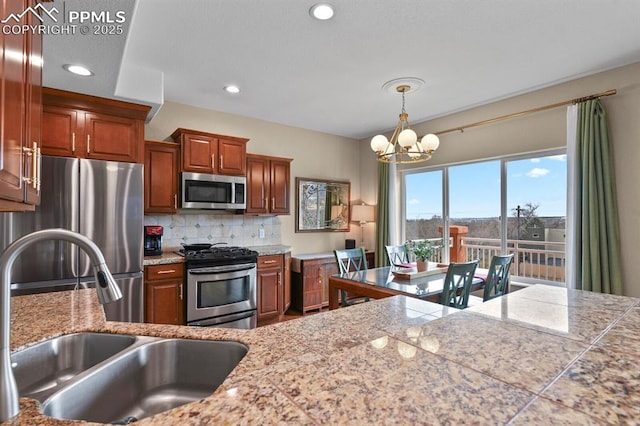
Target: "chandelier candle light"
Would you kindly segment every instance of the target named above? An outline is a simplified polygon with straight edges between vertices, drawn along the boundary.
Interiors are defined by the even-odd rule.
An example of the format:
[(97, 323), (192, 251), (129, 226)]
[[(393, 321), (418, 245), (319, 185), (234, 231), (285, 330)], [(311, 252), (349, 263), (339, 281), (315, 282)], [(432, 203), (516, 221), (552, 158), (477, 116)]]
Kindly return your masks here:
[(396, 91), (402, 94), (402, 108), (397, 125), (389, 141), (384, 135), (377, 135), (373, 137), (370, 144), (371, 148), (377, 155), (378, 161), (399, 164), (420, 162), (430, 160), (434, 151), (439, 147), (439, 138), (434, 134), (426, 134), (419, 142), (416, 132), (410, 128), (408, 121), (408, 115), (405, 110), (405, 93), (411, 90), (410, 84), (402, 84), (396, 87)]

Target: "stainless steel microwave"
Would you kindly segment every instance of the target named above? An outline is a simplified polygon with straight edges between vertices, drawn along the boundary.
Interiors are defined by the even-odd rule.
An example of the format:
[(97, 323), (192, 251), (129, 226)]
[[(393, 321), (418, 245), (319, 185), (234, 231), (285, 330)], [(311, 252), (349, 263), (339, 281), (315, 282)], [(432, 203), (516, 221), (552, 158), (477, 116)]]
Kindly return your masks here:
[(186, 209), (246, 209), (246, 177), (238, 176), (214, 175), (210, 174), (181, 172), (181, 208)]

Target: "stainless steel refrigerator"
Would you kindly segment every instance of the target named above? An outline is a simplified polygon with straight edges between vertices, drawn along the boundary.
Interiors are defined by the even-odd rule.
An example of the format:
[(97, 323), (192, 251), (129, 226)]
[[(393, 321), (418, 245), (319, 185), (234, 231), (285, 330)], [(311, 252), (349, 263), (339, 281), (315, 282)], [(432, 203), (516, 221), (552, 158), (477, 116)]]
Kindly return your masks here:
[[(62, 228), (78, 232), (93, 240), (104, 254), (107, 264), (123, 294), (123, 299), (104, 306), (107, 319), (115, 321), (143, 322), (143, 184), (143, 164), (42, 156), (42, 171), (41, 202), (35, 212), (17, 213), (0, 213), (0, 249), (4, 249), (11, 241), (36, 230), (51, 228)], [(12, 272), (12, 295), (18, 295), (94, 286), (93, 272), (88, 256), (74, 245), (61, 241), (46, 241), (33, 245), (23, 252), (14, 265)]]

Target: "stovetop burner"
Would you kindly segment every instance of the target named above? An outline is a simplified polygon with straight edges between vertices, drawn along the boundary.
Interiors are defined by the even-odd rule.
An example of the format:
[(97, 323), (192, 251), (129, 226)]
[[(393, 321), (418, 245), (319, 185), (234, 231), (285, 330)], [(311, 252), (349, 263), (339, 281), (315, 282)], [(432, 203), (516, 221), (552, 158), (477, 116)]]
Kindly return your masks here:
[(187, 264), (187, 268), (196, 267), (220, 266), (221, 265), (245, 263), (253, 263), (257, 262), (258, 252), (244, 247), (232, 246), (213, 246), (209, 248), (198, 250), (189, 250), (181, 249), (175, 253), (184, 256)]

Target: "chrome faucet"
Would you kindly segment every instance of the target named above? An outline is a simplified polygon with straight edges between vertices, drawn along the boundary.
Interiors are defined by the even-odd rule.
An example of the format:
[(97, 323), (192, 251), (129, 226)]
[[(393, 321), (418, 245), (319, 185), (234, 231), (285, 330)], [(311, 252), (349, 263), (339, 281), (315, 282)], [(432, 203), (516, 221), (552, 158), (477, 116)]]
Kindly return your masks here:
[(46, 229), (26, 235), (11, 243), (0, 256), (0, 342), (1, 346), (0, 352), (0, 423), (16, 416), (19, 412), (19, 395), (11, 366), (10, 353), (10, 286), (12, 265), (23, 250), (32, 243), (47, 240), (64, 240), (75, 244), (88, 254), (92, 262), (96, 279), (96, 287), (99, 303), (105, 304), (122, 298), (122, 295), (106, 264), (104, 257), (98, 247), (88, 238), (78, 233), (63, 229)]

